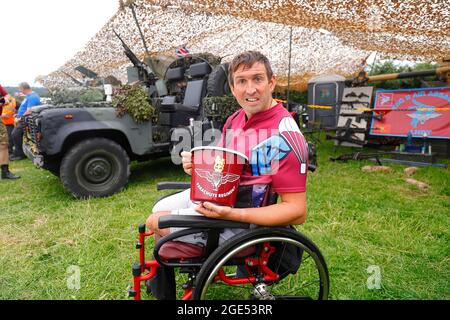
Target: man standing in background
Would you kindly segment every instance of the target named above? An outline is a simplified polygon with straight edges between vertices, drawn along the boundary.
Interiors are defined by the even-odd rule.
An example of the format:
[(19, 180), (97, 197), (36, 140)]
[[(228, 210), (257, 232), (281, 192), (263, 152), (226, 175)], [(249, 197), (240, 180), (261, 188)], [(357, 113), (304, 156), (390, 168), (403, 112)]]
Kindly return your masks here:
[[(9, 141), (7, 132), (5, 124), (0, 120), (0, 157), (1, 175), (1, 179), (17, 179), (20, 178), (12, 174), (9, 170), (9, 156), (8, 147)], [(0, 106), (6, 103), (10, 103), (12, 97), (4, 90), (0, 84)]]
[(0, 104), (3, 104), (1, 114), (1, 120), (4, 124), (6, 126), (9, 142), (9, 154), (12, 155), (13, 153), (12, 132), (14, 128), (15, 120), (15, 116), (17, 107), (17, 103), (15, 97), (11, 97), (9, 102), (6, 102), (6, 99), (2, 98), (4, 99), (0, 102)]
[(14, 154), (11, 158), (12, 161), (17, 160), (21, 160), (26, 158), (22, 148), (24, 129), (24, 124), (21, 118), (26, 114), (27, 114), (32, 107), (37, 106), (41, 104), (39, 96), (34, 92), (32, 90), (29, 84), (23, 81), (19, 86), (20, 90), (26, 97), (19, 108), (16, 118), (16, 126), (12, 133), (13, 140), (15, 149)]

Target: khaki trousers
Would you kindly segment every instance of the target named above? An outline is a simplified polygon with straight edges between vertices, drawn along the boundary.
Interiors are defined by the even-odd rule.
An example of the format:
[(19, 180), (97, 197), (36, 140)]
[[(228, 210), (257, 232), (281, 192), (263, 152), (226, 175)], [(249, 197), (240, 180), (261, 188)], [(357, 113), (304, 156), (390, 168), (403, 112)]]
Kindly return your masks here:
[(9, 156), (8, 147), (9, 143), (7, 130), (6, 127), (2, 121), (0, 119), (0, 165), (5, 165), (9, 163)]

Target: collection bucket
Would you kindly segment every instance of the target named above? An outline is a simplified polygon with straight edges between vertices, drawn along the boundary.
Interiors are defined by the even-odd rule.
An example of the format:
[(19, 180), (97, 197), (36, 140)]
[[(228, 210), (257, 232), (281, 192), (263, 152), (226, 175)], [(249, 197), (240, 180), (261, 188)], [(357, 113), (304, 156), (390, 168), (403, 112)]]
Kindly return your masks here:
[(191, 200), (198, 202), (209, 202), (226, 206), (234, 206), (238, 192), (240, 177), (249, 159), (243, 154), (233, 150), (219, 147), (199, 147), (191, 150), (192, 156)]

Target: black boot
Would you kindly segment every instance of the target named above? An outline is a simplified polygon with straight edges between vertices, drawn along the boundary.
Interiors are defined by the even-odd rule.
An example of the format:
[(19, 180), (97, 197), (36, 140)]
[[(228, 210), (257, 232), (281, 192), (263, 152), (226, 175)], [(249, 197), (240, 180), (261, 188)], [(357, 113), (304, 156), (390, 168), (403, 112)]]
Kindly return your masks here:
[(9, 171), (9, 166), (7, 165), (2, 165), (1, 168), (1, 179), (8, 179), (13, 180), (21, 178), (18, 176), (16, 176)]
[(26, 156), (22, 155), (17, 156), (15, 155), (11, 155), (9, 158), (10, 161), (16, 161), (26, 159)]

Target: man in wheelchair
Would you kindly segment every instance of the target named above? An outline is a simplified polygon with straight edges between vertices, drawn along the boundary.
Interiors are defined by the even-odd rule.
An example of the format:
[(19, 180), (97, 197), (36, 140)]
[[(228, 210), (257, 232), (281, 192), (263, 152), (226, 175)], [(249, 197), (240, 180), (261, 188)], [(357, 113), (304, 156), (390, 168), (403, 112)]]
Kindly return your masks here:
[[(249, 51), (240, 54), (230, 62), (228, 80), (233, 94), (242, 108), (228, 119), (224, 126), (220, 146), (240, 152), (250, 160), (241, 177), (236, 204), (232, 207), (220, 206), (210, 202), (197, 204), (191, 201), (189, 189), (162, 199), (156, 203), (146, 223), (150, 233), (146, 233), (141, 229), (141, 264), (134, 267), (135, 284), (133, 294), (140, 297), (139, 288), (140, 282), (145, 280), (149, 291), (158, 299), (176, 299), (174, 267), (180, 267), (183, 272), (189, 273), (189, 279), (183, 287), (185, 291), (184, 299), (193, 298), (224, 298), (223, 294), (231, 294), (232, 299), (244, 299), (249, 292), (252, 298), (265, 299), (285, 298), (298, 296), (311, 298), (310, 294), (298, 293), (287, 294), (268, 290), (290, 274), (295, 275), (304, 256), (313, 257), (313, 283), (318, 282), (319, 288), (312, 298), (326, 298), (328, 290), (328, 275), (323, 257), (313, 243), (290, 226), (305, 223), (307, 213), (306, 198), (306, 184), (308, 168), (308, 146), (295, 121), (281, 103), (277, 103), (272, 97), (276, 82), (268, 59), (259, 52)], [(154, 233), (157, 243), (154, 252), (156, 262), (147, 264), (143, 258), (143, 237)], [(187, 174), (192, 175), (192, 153), (182, 152), (183, 169)], [(239, 289), (222, 291), (214, 289), (214, 284), (219, 282)], [(244, 295), (238, 290), (247, 285)], [(145, 276), (140, 275), (146, 270), (150, 271)], [(305, 279), (293, 280), (301, 284)]]

